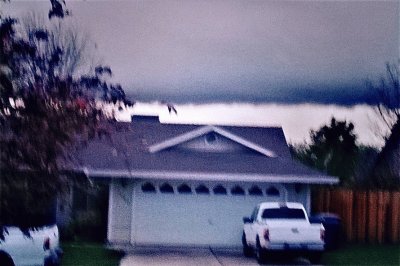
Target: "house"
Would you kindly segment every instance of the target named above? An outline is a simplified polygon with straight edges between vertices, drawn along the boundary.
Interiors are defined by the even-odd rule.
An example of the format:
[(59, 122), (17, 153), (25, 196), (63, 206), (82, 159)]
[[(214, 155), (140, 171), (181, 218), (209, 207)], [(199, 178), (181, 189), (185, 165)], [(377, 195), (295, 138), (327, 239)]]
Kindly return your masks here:
[(114, 245), (126, 244), (136, 246), (160, 245), (165, 246), (205, 246), (228, 247), (241, 245), (242, 217), (250, 215), (255, 205), (263, 201), (297, 201), (303, 203), (310, 212), (310, 184), (337, 184), (339, 180), (310, 169), (293, 160), (289, 151), (282, 128), (272, 127), (217, 126), (205, 125), (161, 124), (157, 117), (133, 117), (134, 123), (116, 123), (108, 136), (93, 141), (75, 156), (81, 168), (90, 179), (109, 180), (108, 241)]

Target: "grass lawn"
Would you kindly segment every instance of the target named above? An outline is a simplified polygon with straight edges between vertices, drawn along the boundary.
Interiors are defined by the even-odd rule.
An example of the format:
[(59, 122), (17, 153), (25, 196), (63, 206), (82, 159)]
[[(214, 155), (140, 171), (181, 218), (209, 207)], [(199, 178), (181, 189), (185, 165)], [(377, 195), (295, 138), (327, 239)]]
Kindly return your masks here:
[(328, 265), (396, 265), (396, 266), (400, 265), (400, 245), (379, 245), (357, 244), (347, 244), (336, 250), (330, 251), (325, 252), (321, 260), (321, 264)]
[[(383, 265), (400, 265), (400, 245), (379, 245), (357, 244), (347, 244), (338, 249), (325, 252), (322, 258), (321, 264), (326, 265)], [(117, 266), (123, 254), (105, 249), (103, 244), (99, 243), (83, 242), (64, 242), (62, 246), (64, 253), (62, 265), (65, 266), (92, 266)]]
[(92, 266), (108, 266), (119, 265), (119, 262), (123, 254), (105, 249), (103, 244), (99, 243), (77, 242), (66, 242), (62, 244), (62, 248), (64, 252), (62, 263), (63, 266)]

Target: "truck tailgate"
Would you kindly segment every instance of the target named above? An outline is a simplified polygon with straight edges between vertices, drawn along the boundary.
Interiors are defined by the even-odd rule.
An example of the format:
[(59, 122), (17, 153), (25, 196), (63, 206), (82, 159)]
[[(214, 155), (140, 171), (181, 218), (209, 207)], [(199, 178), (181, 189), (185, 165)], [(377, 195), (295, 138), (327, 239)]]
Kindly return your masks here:
[(269, 234), (270, 242), (273, 243), (286, 243), (290, 244), (313, 243), (321, 243), (320, 234), (321, 225), (317, 224), (310, 224), (307, 222), (303, 222), (298, 220), (294, 220), (289, 222), (287, 220), (283, 221), (276, 220), (272, 222), (268, 221)]

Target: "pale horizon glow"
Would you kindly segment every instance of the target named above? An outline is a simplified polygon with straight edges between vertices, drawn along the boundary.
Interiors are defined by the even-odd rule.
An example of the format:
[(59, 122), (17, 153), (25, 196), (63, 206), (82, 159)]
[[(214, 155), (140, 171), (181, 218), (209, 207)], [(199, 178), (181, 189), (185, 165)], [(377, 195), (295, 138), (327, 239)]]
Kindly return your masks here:
[(116, 114), (119, 121), (131, 121), (132, 114), (145, 115), (155, 115), (159, 116), (162, 123), (177, 123), (206, 125), (225, 125), (274, 127), (282, 127), (284, 131), (288, 143), (297, 144), (304, 144), (310, 142), (310, 130), (317, 130), (322, 126), (330, 123), (332, 117), (338, 120), (345, 120), (354, 124), (356, 134), (358, 139), (358, 143), (367, 146), (382, 147), (384, 143), (383, 136), (387, 134), (388, 130), (384, 123), (379, 117), (373, 107), (366, 105), (358, 105), (351, 107), (345, 107), (333, 105), (301, 104), (294, 105), (270, 104), (235, 103), (229, 104), (222, 103), (206, 104), (189, 104), (175, 105), (178, 114), (169, 113), (166, 106), (156, 102), (150, 103), (137, 102), (133, 107)]

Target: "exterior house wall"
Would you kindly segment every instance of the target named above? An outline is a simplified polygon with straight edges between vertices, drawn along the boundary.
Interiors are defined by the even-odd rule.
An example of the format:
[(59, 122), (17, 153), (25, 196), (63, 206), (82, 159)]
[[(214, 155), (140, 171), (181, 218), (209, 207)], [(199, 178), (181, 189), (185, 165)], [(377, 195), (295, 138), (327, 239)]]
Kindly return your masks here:
[(130, 241), (131, 224), (132, 208), (132, 191), (133, 183), (122, 180), (113, 180), (110, 184), (109, 202), (108, 223), (108, 233), (107, 237), (110, 242), (121, 243), (126, 243)]
[(308, 214), (310, 214), (311, 210), (311, 201), (310, 203), (311, 198), (311, 194), (310, 185), (306, 184), (286, 184), (286, 187), (288, 192), (288, 196), (287, 201), (295, 202), (299, 202), (303, 204)]

